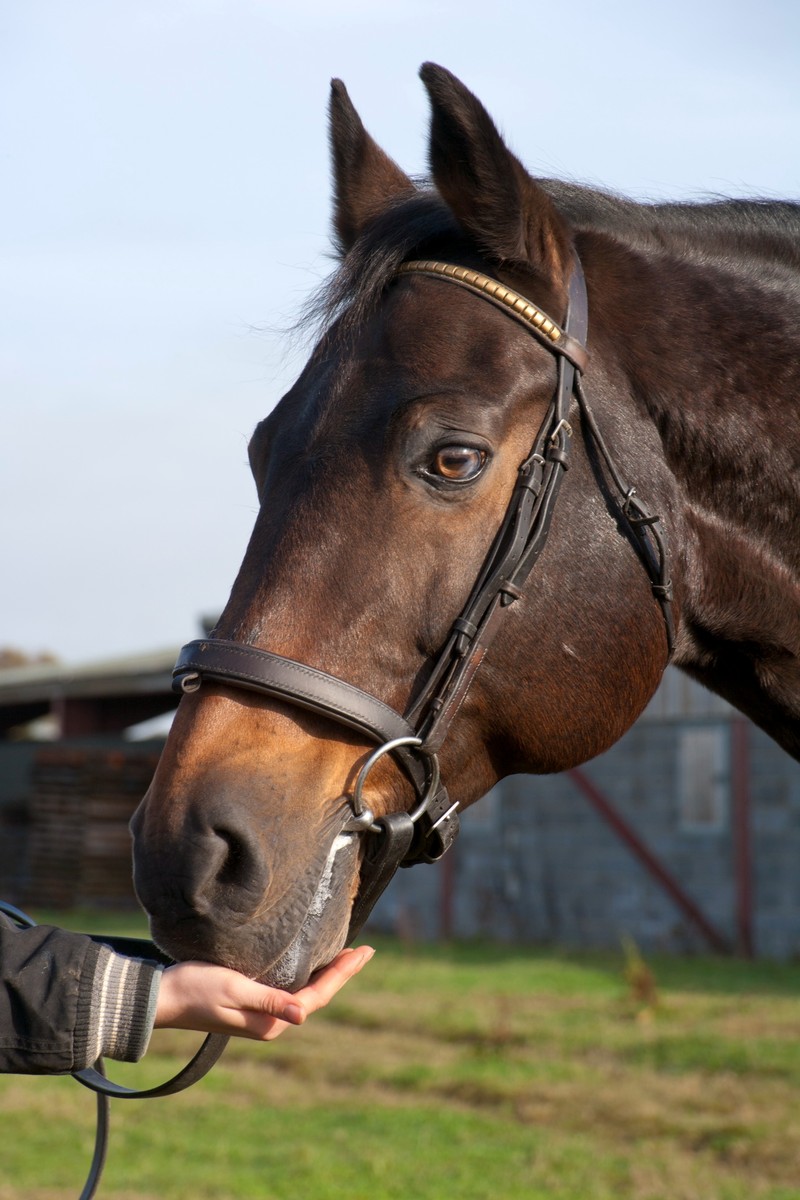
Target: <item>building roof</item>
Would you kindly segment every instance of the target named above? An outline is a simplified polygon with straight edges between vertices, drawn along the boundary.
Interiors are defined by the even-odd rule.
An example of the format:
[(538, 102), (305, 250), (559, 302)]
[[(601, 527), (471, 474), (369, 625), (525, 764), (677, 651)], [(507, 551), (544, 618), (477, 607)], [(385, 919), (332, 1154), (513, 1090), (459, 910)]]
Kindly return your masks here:
[(176, 707), (179, 698), (171, 691), (172, 668), (179, 652), (176, 648), (82, 664), (42, 663), (0, 670), (0, 738), (20, 736), (17, 731), (25, 730), (24, 736), (39, 736), (31, 723), (48, 716), (56, 721), (57, 736), (70, 737), (92, 734), (112, 734), (141, 723)]
[(50, 702), (66, 698), (88, 697), (95, 698), (136, 694), (150, 694), (171, 691), (172, 670), (180, 648), (175, 648), (81, 664), (43, 663), (8, 669), (0, 671), (0, 707)]

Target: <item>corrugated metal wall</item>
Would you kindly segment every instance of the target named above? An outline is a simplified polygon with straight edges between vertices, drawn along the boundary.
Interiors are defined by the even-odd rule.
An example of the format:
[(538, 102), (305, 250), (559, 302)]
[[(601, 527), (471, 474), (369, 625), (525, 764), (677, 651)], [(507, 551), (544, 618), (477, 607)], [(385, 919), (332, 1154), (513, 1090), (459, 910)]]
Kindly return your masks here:
[[(591, 947), (615, 946), (627, 935), (647, 950), (700, 951), (708, 948), (703, 936), (588, 803), (567, 775), (548, 777), (517, 776), (507, 779), (464, 816), (462, 833), (452, 852), (453, 862), (401, 872), (376, 911), (376, 923), (422, 937), (441, 936), (444, 914), (452, 907), (452, 934)], [(732, 763), (732, 730), (741, 717), (722, 701), (673, 671), (645, 715), (613, 749), (586, 765), (584, 771), (659, 858), (709, 920), (734, 946), (737, 942), (737, 885)], [(753, 940), (756, 955), (786, 959), (800, 953), (800, 766), (755, 727), (748, 725), (753, 867)]]

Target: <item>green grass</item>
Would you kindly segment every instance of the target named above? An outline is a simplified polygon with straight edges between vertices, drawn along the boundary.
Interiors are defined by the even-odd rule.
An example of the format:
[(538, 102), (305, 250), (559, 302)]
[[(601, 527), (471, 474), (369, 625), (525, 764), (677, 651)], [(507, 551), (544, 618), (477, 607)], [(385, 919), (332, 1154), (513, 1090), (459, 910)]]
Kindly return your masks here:
[[(174, 1099), (113, 1104), (110, 1158), (101, 1195), (108, 1200), (394, 1200), (540, 1200), (800, 1200), (800, 967), (701, 959), (648, 959), (644, 985), (622, 954), (586, 955), (486, 946), (411, 947), (379, 940), (376, 961), (324, 1012), (267, 1047), (236, 1040), (204, 1083)], [(0, 1200), (56, 1200), (77, 1195), (90, 1157), (94, 1101), (72, 1081), (7, 1077), (0, 1081)], [(107, 1064), (115, 1078), (144, 1087), (174, 1072), (199, 1041), (193, 1035), (161, 1032), (141, 1065)], [(72, 914), (71, 926), (143, 934), (139, 920)]]

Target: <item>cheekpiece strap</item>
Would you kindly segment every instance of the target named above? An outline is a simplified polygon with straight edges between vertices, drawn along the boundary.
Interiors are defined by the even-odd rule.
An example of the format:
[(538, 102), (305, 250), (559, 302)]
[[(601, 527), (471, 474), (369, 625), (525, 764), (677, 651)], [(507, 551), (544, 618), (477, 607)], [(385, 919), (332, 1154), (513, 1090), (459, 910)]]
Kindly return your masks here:
[(524, 584), (545, 545), (564, 473), (569, 466), (571, 429), (568, 418), (576, 379), (589, 359), (584, 344), (588, 329), (588, 306), (584, 274), (576, 256), (569, 280), (565, 329), (558, 325), (526, 298), (485, 275), (463, 267), (426, 260), (405, 263), (400, 272), (427, 274), (459, 285), (490, 302), (520, 323), (559, 359), (556, 392), (527, 457), (519, 469), (518, 482), (510, 498), (504, 519), (466, 604), (451, 629), (451, 633), (428, 678), (405, 716), (421, 732), (426, 750), (439, 750), (501, 625), (506, 608), (521, 596)]

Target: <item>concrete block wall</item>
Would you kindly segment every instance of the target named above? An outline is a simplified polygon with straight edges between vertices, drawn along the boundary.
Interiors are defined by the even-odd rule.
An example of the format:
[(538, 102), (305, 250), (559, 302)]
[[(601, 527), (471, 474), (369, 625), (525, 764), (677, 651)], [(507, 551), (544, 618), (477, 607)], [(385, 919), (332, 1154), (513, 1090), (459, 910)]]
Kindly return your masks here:
[[(580, 792), (568, 775), (549, 777), (511, 776), (466, 814), (449, 862), (400, 872), (376, 910), (374, 924), (419, 937), (480, 937), (581, 947), (615, 947), (626, 935), (647, 951), (700, 952), (709, 949), (704, 937)], [(737, 944), (737, 892), (732, 743), (735, 717), (715, 712), (707, 716), (639, 722), (615, 747), (583, 768), (720, 933)], [(758, 956), (783, 959), (800, 955), (800, 765), (748, 723), (754, 949)], [(687, 785), (682, 777), (682, 746), (701, 731), (718, 752), (713, 785), (720, 807), (717, 823), (691, 825), (681, 807)]]

